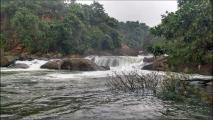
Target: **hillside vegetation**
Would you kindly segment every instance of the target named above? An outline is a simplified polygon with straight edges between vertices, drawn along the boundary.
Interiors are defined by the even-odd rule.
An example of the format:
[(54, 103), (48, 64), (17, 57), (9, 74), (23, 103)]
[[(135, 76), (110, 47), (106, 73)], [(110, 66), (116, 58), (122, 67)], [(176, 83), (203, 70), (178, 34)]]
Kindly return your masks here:
[[(97, 50), (112, 50), (120, 47), (122, 43), (126, 44), (130, 46), (136, 46), (140, 48), (141, 42), (148, 34), (149, 27), (142, 23), (142, 24), (135, 22), (120, 23), (115, 19), (109, 16), (104, 10), (103, 6), (97, 2), (90, 5), (84, 5), (76, 3), (65, 4), (63, 0), (1, 0), (1, 42), (1, 46), (5, 51), (9, 51), (18, 48), (22, 48), (26, 51), (30, 53), (38, 53), (59, 52), (65, 54), (74, 54), (76, 53), (81, 54), (90, 49)], [(134, 31), (140, 30), (135, 34)], [(139, 29), (134, 28), (138, 26)], [(122, 33), (129, 33), (126, 35)], [(128, 25), (131, 28), (127, 28)]]
[(213, 48), (213, 39), (212, 28), (213, 24), (212, 11), (212, 4), (210, 0), (178, 0), (178, 9), (176, 12), (168, 13), (162, 16), (162, 23), (159, 25), (151, 29), (152, 34), (163, 38), (162, 42), (157, 44), (153, 44), (151, 51), (156, 54), (159, 53), (165, 53), (169, 55), (169, 63), (171, 68), (176, 69), (181, 66), (183, 67), (187, 66), (190, 67), (194, 67), (202, 71), (202, 66), (204, 70), (208, 70), (206, 71), (211, 72), (212, 68)]

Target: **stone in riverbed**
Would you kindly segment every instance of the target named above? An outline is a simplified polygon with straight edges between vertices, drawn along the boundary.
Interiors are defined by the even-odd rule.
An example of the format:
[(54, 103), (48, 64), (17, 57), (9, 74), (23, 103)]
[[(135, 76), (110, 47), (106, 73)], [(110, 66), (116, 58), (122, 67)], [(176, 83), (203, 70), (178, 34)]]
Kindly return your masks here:
[(108, 66), (99, 66), (101, 67), (105, 70), (110, 70), (110, 67)]
[(21, 68), (26, 69), (30, 67), (26, 64), (22, 63), (15, 63), (17, 64), (13, 64), (7, 67), (12, 68)]
[(63, 60), (63, 64), (61, 65), (61, 69), (70, 70), (85, 71), (91, 71), (100, 70), (104, 70), (103, 68), (97, 65), (91, 61), (86, 59), (78, 58), (68, 58), (70, 59), (65, 59)]
[(52, 69), (59, 69), (66, 70), (81, 71), (88, 71), (103, 70), (107, 70), (103, 67), (101, 67), (97, 65), (91, 61), (86, 59), (80, 58), (65, 58), (67, 59), (57, 60), (52, 60), (41, 66), (41, 68)]
[(168, 69), (168, 67), (167, 58), (163, 56), (160, 56), (157, 58), (152, 62), (149, 62), (151, 63), (146, 65), (141, 69), (146, 70), (155, 70), (164, 71)]
[(153, 62), (154, 61), (154, 57), (144, 57), (143, 62)]
[(61, 68), (61, 66), (63, 62), (63, 60), (51, 60), (49, 61), (45, 64), (40, 67), (40, 68), (51, 69), (56, 69), (60, 70)]
[(148, 64), (142, 67), (144, 68), (141, 69), (146, 70), (154, 70), (153, 65), (153, 63), (149, 64)]
[(1, 67), (7, 67), (12, 64), (14, 64), (14, 62), (19, 58), (16, 56), (1, 56), (1, 60), (0, 63)]

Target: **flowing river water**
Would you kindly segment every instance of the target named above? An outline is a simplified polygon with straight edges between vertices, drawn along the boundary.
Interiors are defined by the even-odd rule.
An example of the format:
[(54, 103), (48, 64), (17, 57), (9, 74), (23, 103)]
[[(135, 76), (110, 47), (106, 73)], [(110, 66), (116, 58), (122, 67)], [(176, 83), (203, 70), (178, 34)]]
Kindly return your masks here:
[[(114, 71), (122, 71), (129, 72), (135, 70), (137, 70), (143, 74), (151, 73), (153, 71), (140, 70), (144, 64), (143, 61), (144, 56), (131, 57), (125, 56), (90, 56), (85, 59), (89, 59), (102, 66), (110, 66), (111, 70), (105, 71), (95, 71), (87, 72), (54, 70), (40, 69), (40, 66), (46, 63), (46, 61), (39, 60), (27, 61), (16, 61), (16, 63), (24, 63), (30, 66), (28, 69), (23, 69), (1, 68), (1, 120), (15, 120), (19, 119), (26, 120), (115, 120), (121, 119), (133, 120), (162, 119), (166, 111), (171, 110), (169, 111), (175, 110), (171, 118), (190, 118), (193, 116), (194, 119), (208, 119), (212, 118), (208, 114), (204, 114), (196, 111), (184, 111), (180, 109), (176, 109), (178, 105), (176, 103), (175, 105), (152, 96), (141, 96), (130, 93), (126, 93), (118, 92), (114, 93), (108, 89), (105, 85), (107, 81), (107, 76), (111, 74)], [(194, 106), (184, 106), (188, 109), (192, 108)], [(209, 77), (207, 76), (197, 76), (198, 77)]]

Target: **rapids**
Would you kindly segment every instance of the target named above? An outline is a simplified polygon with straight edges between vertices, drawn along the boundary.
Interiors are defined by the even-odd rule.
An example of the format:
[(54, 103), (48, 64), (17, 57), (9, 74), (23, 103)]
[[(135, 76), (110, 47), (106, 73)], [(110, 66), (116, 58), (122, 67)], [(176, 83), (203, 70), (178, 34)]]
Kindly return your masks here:
[[(125, 56), (89, 56), (85, 58), (91, 60), (101, 66), (110, 66), (110, 70), (106, 71), (93, 71), (89, 72), (69, 71), (60, 71), (56, 70), (40, 69), (40, 66), (46, 63), (47, 61), (40, 60), (24, 61), (16, 61), (16, 63), (24, 63), (30, 66), (29, 68), (25, 69), (1, 68), (1, 120), (15, 120), (19, 119), (28, 120), (89, 120), (96, 120), (131, 119), (159, 119), (164, 115), (163, 113), (168, 109), (174, 109), (168, 103), (155, 97), (149, 96), (144, 97), (136, 95), (132, 93), (121, 93), (123, 92), (113, 93), (107, 89), (105, 85), (107, 80), (107, 76), (111, 75), (115, 71), (119, 73), (126, 72), (136, 71), (143, 75), (154, 71), (141, 70), (141, 67), (144, 65), (143, 60), (144, 56), (137, 56), (133, 57)], [(178, 109), (174, 114), (173, 118), (189, 118), (188, 114)], [(191, 75), (191, 77), (208, 78), (212, 76)], [(205, 118), (210, 118), (208, 116), (200, 114)], [(166, 73), (160, 72), (161, 76)], [(189, 114), (198, 114), (193, 112), (192, 112)]]

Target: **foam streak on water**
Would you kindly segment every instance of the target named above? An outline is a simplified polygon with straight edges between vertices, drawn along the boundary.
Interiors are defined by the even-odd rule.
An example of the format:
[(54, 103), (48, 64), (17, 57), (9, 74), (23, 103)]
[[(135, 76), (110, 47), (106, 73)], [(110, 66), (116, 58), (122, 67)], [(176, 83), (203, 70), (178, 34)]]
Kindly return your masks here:
[[(23, 63), (29, 65), (29, 69), (17, 69), (5, 68), (1, 69), (1, 119), (6, 120), (10, 119), (13, 120), (19, 119), (26, 120), (71, 120), (69, 119), (78, 120), (116, 120), (128, 119), (143, 120), (152, 119), (159, 120), (165, 110), (166, 103), (155, 97), (151, 96), (144, 97), (135, 95), (130, 93), (120, 93), (114, 94), (105, 87), (107, 80), (105, 76), (112, 75), (114, 71), (121, 75), (123, 72), (128, 73), (136, 70), (140, 74), (147, 74), (154, 71), (141, 70), (141, 66), (144, 66), (143, 60), (144, 56), (131, 57), (125, 56), (98, 56), (85, 57), (94, 61), (99, 65), (110, 66), (112, 70), (104, 71), (91, 71), (87, 72), (73, 71), (52, 71), (40, 69), (40, 66), (46, 63), (47, 61), (38, 60), (26, 61), (16, 61), (16, 63)], [(159, 72), (159, 75), (164, 75), (166, 72)], [(196, 75), (199, 77), (208, 77), (204, 76)]]
[[(121, 74), (125, 73), (128, 74), (128, 73), (136, 71), (140, 74), (146, 74), (154, 72), (154, 71), (145, 70), (141, 70), (141, 69), (146, 63), (143, 62), (144, 57), (148, 57), (146, 58), (152, 57), (152, 55), (148, 55), (146, 56), (89, 56), (84, 58), (87, 59), (88, 59), (96, 63), (97, 65), (102, 66), (109, 66), (110, 68), (110, 70), (106, 71), (97, 71), (77, 72), (73, 72), (68, 74), (56, 73), (51, 73), (46, 75), (46, 77), (50, 79), (53, 78), (73, 78), (77, 79), (92, 78), (101, 78), (106, 77), (112, 75), (115, 71), (117, 74)], [(40, 60), (34, 59), (36, 60), (26, 61), (16, 61), (15, 64), (21, 63), (25, 64), (29, 66), (29, 68), (25, 69), (4, 68), (1, 68), (1, 71), (5, 71), (3, 72), (10, 71), (45, 71), (48, 69), (43, 69), (39, 68), (44, 64), (48, 62), (44, 60)], [(190, 79), (191, 78), (197, 79), (195, 78), (202, 79), (210, 79), (213, 77), (211, 76), (206, 76), (195, 74), (194, 75), (190, 75)], [(161, 75), (165, 75), (166, 73), (162, 71), (159, 71), (158, 74)]]
[(14, 63), (17, 64), (25, 64), (29, 66), (29, 68), (25, 69), (21, 69), (17, 68), (19, 69), (9, 68), (1, 68), (1, 71), (36, 71), (40, 70), (38, 71), (43, 70), (45, 69), (40, 69), (40, 67), (44, 64), (48, 62), (44, 60), (40, 60), (34, 59), (35, 60), (31, 60), (21, 61), (19, 60)]

